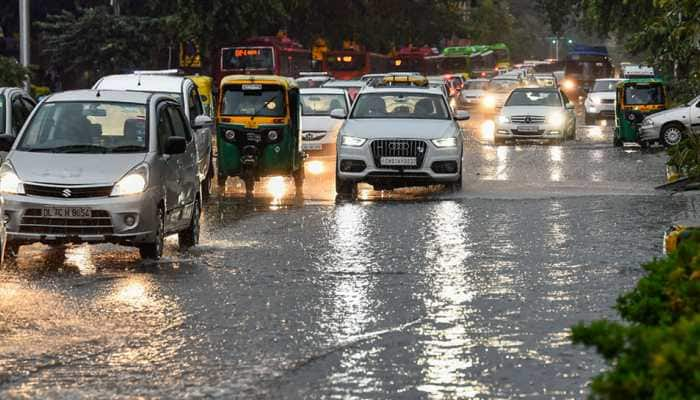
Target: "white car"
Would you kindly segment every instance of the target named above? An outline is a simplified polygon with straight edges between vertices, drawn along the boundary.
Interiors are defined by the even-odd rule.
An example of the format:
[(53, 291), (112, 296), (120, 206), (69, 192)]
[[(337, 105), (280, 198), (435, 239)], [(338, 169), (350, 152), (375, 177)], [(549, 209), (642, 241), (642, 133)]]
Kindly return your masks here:
[(558, 143), (567, 139), (575, 139), (576, 129), (576, 116), (574, 106), (560, 90), (553, 88), (520, 88), (513, 90), (496, 120), (496, 129), (494, 140), (496, 145), (504, 144), (506, 140), (528, 139), (533, 140), (545, 140)]
[(521, 86), (523, 82), (521, 79), (514, 75), (503, 75), (492, 79), (489, 84), (487, 94), (482, 99), (482, 109), (487, 112), (491, 111), (492, 112), (501, 108), (502, 108), (506, 100), (509, 96), (512, 90)]
[(489, 80), (487, 79), (470, 79), (465, 82), (464, 87), (461, 92), (461, 101), (462, 105), (466, 108), (474, 108), (479, 106), (483, 98), (487, 93), (486, 89), (488, 88)]
[(598, 119), (613, 119), (615, 115), (616, 86), (622, 80), (618, 79), (597, 79), (594, 84), (592, 90), (588, 93), (584, 102), (585, 110), (585, 121), (586, 125), (594, 125)]
[(463, 133), (457, 121), (469, 119), (467, 111), (452, 111), (441, 89), (437, 88), (395, 88), (365, 88), (359, 95), (348, 116), (340, 110), (332, 111), (332, 118), (345, 119), (338, 138), (336, 165), (336, 191), (340, 197), (353, 197), (357, 192), (357, 184), (361, 182), (368, 183), (378, 190), (437, 184), (445, 184), (456, 190), (462, 186), (462, 175)]
[(665, 146), (669, 147), (680, 143), (682, 139), (690, 134), (696, 135), (700, 135), (700, 95), (687, 103), (680, 106), (653, 114), (647, 116), (643, 121), (639, 132), (640, 142), (645, 143), (659, 142)]
[(131, 91), (168, 94), (177, 99), (182, 106), (186, 117), (195, 133), (195, 139), (197, 154), (199, 180), (202, 186), (202, 197), (207, 200), (211, 192), (214, 173), (213, 168), (213, 155), (212, 136), (214, 132), (214, 123), (211, 117), (207, 115), (195, 83), (190, 79), (185, 77), (166, 75), (159, 73), (150, 74), (145, 71), (132, 74), (107, 76), (102, 78), (93, 86), (93, 90), (108, 90)]
[(300, 89), (302, 112), (302, 149), (307, 153), (313, 155), (335, 155), (336, 141), (339, 129), (342, 124), (339, 120), (331, 118), (331, 110), (342, 110), (346, 115), (350, 107), (350, 100), (346, 91), (342, 89), (316, 88)]

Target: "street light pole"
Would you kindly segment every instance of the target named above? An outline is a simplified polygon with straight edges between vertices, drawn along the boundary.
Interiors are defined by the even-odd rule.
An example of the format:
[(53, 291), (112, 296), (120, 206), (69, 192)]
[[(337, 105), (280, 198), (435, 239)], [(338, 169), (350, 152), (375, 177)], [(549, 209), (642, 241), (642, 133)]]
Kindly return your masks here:
[[(19, 0), (20, 38), (20, 62), (24, 67), (28, 67), (30, 64), (30, 12), (29, 14), (30, 6), (30, 0)], [(25, 89), (29, 90), (30, 86), (29, 77), (28, 75), (25, 84)]]

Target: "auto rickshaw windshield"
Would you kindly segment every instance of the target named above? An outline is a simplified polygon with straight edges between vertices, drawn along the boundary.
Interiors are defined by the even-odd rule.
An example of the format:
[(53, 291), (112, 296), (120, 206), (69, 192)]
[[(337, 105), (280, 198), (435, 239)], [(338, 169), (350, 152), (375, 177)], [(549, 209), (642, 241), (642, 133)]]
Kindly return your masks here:
[(230, 116), (251, 116), (274, 117), (282, 117), (286, 115), (285, 93), (282, 87), (275, 85), (245, 84), (237, 84), (225, 86), (223, 92), (221, 111), (221, 115)]
[(624, 88), (624, 102), (628, 105), (656, 105), (665, 103), (663, 87), (659, 85), (631, 85)]

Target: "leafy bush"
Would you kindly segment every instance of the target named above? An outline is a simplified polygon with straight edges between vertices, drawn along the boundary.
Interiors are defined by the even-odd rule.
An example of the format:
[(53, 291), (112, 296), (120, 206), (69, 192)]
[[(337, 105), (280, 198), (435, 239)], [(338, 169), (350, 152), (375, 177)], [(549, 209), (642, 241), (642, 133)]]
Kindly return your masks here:
[(21, 65), (13, 58), (0, 56), (0, 86), (11, 86), (13, 87), (20, 86), (30, 72)]
[(665, 258), (656, 260), (644, 266), (648, 273), (631, 292), (619, 298), (616, 308), (626, 323), (601, 320), (586, 324), (579, 324), (572, 328), (572, 338), (575, 343), (593, 347), (610, 363), (611, 369), (595, 378), (592, 384), (591, 399), (647, 399), (662, 400), (700, 399), (700, 235), (694, 233), (690, 238), (682, 242), (679, 250)]
[(695, 78), (679, 80), (673, 80), (668, 82), (668, 94), (671, 101), (672, 105), (679, 105), (684, 104), (697, 96), (700, 92), (700, 79)]
[(700, 138), (696, 135), (687, 135), (678, 145), (670, 147), (668, 150), (669, 158), (667, 165), (671, 166), (681, 173), (682, 175), (695, 178), (700, 177)]

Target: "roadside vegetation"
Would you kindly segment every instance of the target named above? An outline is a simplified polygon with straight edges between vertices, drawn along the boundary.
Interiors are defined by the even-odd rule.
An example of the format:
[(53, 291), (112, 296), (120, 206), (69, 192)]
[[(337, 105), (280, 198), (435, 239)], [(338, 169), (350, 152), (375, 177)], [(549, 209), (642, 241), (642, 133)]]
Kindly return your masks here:
[(23, 81), (26, 80), (26, 76), (28, 75), (29, 71), (18, 63), (14, 58), (0, 56), (0, 87), (9, 86), (20, 86)]
[(682, 242), (678, 250), (666, 257), (654, 261), (644, 266), (648, 274), (640, 280), (634, 289), (618, 299), (616, 308), (623, 321), (601, 320), (575, 326), (572, 331), (573, 343), (594, 347), (609, 363), (610, 369), (595, 378), (592, 384), (591, 399), (647, 399), (684, 400), (698, 398), (700, 392), (700, 291), (700, 235), (696, 234)]

